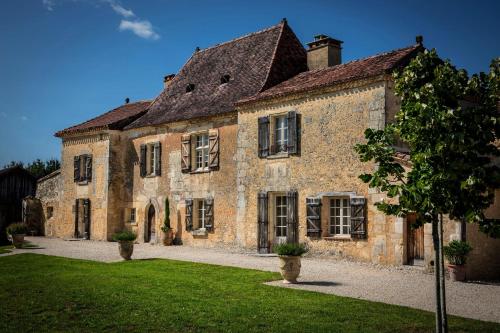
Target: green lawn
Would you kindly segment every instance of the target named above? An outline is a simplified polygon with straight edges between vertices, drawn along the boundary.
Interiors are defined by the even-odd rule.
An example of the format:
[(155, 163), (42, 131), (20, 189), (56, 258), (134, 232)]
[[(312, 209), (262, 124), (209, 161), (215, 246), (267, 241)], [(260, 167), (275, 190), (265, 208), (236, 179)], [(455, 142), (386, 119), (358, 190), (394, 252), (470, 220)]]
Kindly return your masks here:
[(13, 248), (13, 246), (12, 245), (8, 245), (6, 246), (0, 246), (0, 254), (10, 253)]
[[(0, 257), (0, 332), (70, 332), (125, 332), (129, 331), (158, 332), (419, 332), (433, 331), (435, 315), (427, 312), (396, 306), (335, 296), (263, 285), (264, 281), (279, 279), (279, 275), (275, 273), (168, 260), (138, 260), (108, 264), (31, 254)], [(450, 317), (450, 331), (465, 332), (500, 332), (500, 325), (496, 324)]]

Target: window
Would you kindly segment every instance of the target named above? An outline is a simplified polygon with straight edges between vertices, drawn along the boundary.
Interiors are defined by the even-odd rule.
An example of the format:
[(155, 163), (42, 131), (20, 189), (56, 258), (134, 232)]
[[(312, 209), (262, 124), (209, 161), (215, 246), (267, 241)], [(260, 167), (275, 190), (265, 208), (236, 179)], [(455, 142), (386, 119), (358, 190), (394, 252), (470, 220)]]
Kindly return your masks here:
[(199, 231), (202, 233), (195, 233), (199, 236), (205, 234), (209, 232), (213, 231), (213, 212), (214, 202), (213, 198), (209, 197), (204, 199), (186, 199), (186, 231)]
[(228, 74), (226, 74), (222, 76), (221, 79), (221, 84), (229, 83), (230, 79), (230, 75)]
[(129, 222), (131, 223), (135, 223), (136, 221), (136, 210), (137, 209), (133, 208), (131, 209), (130, 210)]
[(335, 235), (350, 235), (351, 231), (351, 218), (350, 214), (351, 210), (350, 203), (350, 198), (346, 197), (340, 198), (332, 198), (330, 201), (330, 234)]
[(275, 128), (274, 143), (275, 147), (274, 151), (277, 153), (282, 152), (287, 152), (288, 138), (288, 119), (286, 115), (282, 116), (276, 117), (274, 122)]
[(206, 216), (205, 214), (206, 210), (205, 205), (205, 201), (203, 200), (199, 200), (197, 201), (198, 211), (198, 228), (201, 229), (205, 228), (205, 224)]
[(209, 140), (208, 135), (206, 132), (205, 134), (201, 134), (196, 136), (195, 152), (195, 161), (196, 169), (199, 170), (203, 170), (208, 169), (209, 145)]
[(161, 146), (160, 142), (155, 142), (141, 145), (140, 150), (140, 169), (141, 177), (157, 176), (161, 175)]
[(92, 180), (92, 155), (85, 154), (85, 155), (74, 156), (74, 182), (84, 182), (86, 183)]
[(276, 237), (286, 237), (287, 235), (287, 197), (283, 195), (278, 195), (280, 196), (276, 196), (276, 202), (275, 206), (276, 210), (275, 223)]
[(47, 212), (46, 213), (47, 219), (49, 219), (53, 217), (53, 208), (52, 206), (48, 206), (47, 208)]
[(186, 86), (186, 93), (192, 92), (194, 90), (195, 86), (194, 84), (190, 83)]

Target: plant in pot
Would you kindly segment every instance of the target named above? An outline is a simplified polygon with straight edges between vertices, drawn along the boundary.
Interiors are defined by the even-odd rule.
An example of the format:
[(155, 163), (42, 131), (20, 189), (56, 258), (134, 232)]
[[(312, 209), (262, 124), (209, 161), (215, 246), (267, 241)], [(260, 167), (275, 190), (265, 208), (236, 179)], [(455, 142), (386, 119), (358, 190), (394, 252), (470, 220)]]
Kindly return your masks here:
[(116, 233), (113, 237), (113, 240), (117, 241), (119, 244), (119, 252), (121, 257), (126, 260), (130, 260), (133, 253), (134, 245), (134, 241), (136, 240), (137, 236), (136, 234), (130, 231), (126, 230), (121, 232)]
[(14, 223), (10, 225), (9, 225), (6, 230), (8, 235), (9, 234), (12, 238), (12, 242), (16, 249), (17, 248), (22, 248), (24, 242), (24, 238), (26, 234), (28, 231), (27, 225), (24, 223)]
[(277, 245), (273, 248), (274, 252), (278, 254), (280, 261), (280, 271), (283, 278), (283, 283), (292, 284), (297, 282), (297, 277), (299, 276), (301, 267), (301, 256), (309, 251), (304, 244), (294, 243), (283, 243)]
[(166, 246), (171, 246), (173, 243), (174, 234), (174, 230), (170, 227), (170, 218), (169, 205), (169, 201), (167, 197), (165, 200), (165, 219), (163, 224), (161, 228), (164, 234), (163, 240), (163, 244)]
[(448, 269), (451, 281), (464, 281), (466, 277), (465, 274), (465, 267), (467, 256), (473, 248), (466, 242), (464, 241), (452, 240), (448, 245), (443, 247), (443, 252), (448, 262)]

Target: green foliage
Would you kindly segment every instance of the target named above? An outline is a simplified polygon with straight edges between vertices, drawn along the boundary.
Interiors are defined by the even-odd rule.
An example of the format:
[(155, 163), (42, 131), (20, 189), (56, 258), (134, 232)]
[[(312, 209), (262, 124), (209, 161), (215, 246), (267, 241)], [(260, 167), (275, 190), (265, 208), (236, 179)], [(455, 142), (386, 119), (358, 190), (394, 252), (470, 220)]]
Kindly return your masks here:
[(167, 232), (170, 230), (171, 230), (170, 221), (170, 213), (169, 204), (169, 200), (167, 197), (165, 200), (165, 217), (164, 222), (161, 228), (162, 231), (166, 233)]
[(301, 256), (309, 251), (305, 245), (306, 244), (294, 243), (282, 243), (274, 246), (273, 249), (274, 252), (281, 256)]
[(6, 229), (7, 234), (12, 235), (20, 235), (25, 234), (28, 232), (28, 228), (26, 224), (24, 223), (12, 223), (14, 224), (10, 224)]
[(132, 241), (136, 240), (137, 236), (135, 233), (127, 230), (124, 230), (113, 235), (113, 240), (118, 241)]
[[(433, 332), (433, 314), (425, 311), (399, 306), (339, 296), (266, 285), (266, 281), (281, 280), (279, 273), (178, 261), (156, 259), (109, 263), (32, 254), (21, 254), (0, 258), (0, 332), (224, 332), (267, 333), (284, 332)], [(500, 324), (450, 316), (450, 332), (499, 332)]]
[(59, 169), (60, 167), (60, 163), (57, 159), (53, 158), (48, 160), (44, 161), (37, 159), (32, 162), (25, 165), (20, 161), (12, 161), (8, 164), (4, 165), (4, 168), (19, 166), (25, 169), (33, 175), (37, 180)]
[(467, 256), (472, 250), (472, 247), (467, 242), (463, 241), (453, 240), (448, 245), (443, 247), (443, 252), (449, 263), (453, 265), (465, 265)]
[[(402, 71), (395, 74), (395, 92), (401, 99), (401, 109), (396, 115), (394, 123), (388, 125), (382, 130), (367, 129), (365, 133), (366, 143), (355, 146), (362, 162), (375, 161), (379, 167), (373, 172), (359, 176), (362, 181), (386, 193), (389, 198), (399, 199), (377, 203), (378, 209), (389, 215), (403, 215), (413, 212), (417, 213), (419, 224), (435, 220), (439, 214), (448, 214), (452, 218), (479, 224), (481, 230), (491, 236), (500, 236), (500, 225), (497, 220), (488, 220), (483, 213), (493, 201), (495, 188), (500, 187), (500, 168), (493, 163), (493, 158), (500, 156), (500, 151), (494, 143), (500, 133), (500, 118), (497, 110), (500, 82), (500, 58), (492, 61), (489, 74), (482, 73), (468, 77), (466, 71), (457, 69), (448, 61), (441, 60), (434, 50), (418, 54)], [(394, 157), (396, 138), (409, 145), (411, 169), (407, 172)]]

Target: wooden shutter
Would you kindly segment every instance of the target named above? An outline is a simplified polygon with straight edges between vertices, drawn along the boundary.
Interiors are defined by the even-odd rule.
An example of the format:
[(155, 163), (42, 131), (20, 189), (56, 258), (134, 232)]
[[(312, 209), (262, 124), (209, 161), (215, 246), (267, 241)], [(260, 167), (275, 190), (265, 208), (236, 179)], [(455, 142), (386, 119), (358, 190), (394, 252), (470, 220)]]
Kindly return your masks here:
[(350, 197), (351, 213), (351, 237), (356, 238), (366, 238), (366, 215), (365, 211), (366, 207), (366, 199), (363, 197)]
[(74, 215), (75, 213), (75, 225), (74, 234), (74, 238), (78, 238), (79, 237), (78, 232), (79, 207), (79, 199), (76, 199), (75, 202)]
[(287, 116), (288, 120), (288, 139), (287, 150), (289, 154), (298, 154), (299, 152), (299, 120), (298, 122), (299, 116), (295, 111), (289, 111)]
[(85, 174), (85, 180), (87, 181), (91, 181), (92, 179), (92, 155), (85, 155), (85, 169), (86, 167)]
[(218, 129), (210, 129), (209, 132), (209, 166), (210, 170), (215, 170), (219, 168), (219, 133)]
[(145, 178), (146, 174), (147, 151), (147, 147), (145, 144), (141, 144), (140, 147), (140, 176)]
[(269, 242), (269, 238), (268, 231), (269, 233), (268, 222), (268, 196), (266, 192), (259, 192), (258, 195), (258, 253), (270, 253)]
[(298, 241), (297, 233), (298, 225), (298, 219), (297, 212), (298, 214), (297, 205), (297, 201), (298, 193), (295, 191), (291, 191), (287, 193), (287, 243), (297, 243)]
[(269, 126), (269, 117), (265, 116), (267, 117), (259, 117), (258, 120), (258, 155), (260, 158), (264, 158), (268, 156), (269, 154), (269, 143), (270, 139)]
[(186, 199), (185, 202), (186, 208), (185, 217), (186, 231), (191, 231), (193, 228), (193, 200), (191, 199)]
[(183, 173), (187, 173), (191, 171), (191, 135), (187, 134), (183, 135), (182, 134), (181, 143), (181, 170)]
[(206, 198), (205, 201), (205, 227), (207, 231), (213, 231), (214, 214), (213, 213), (213, 206), (214, 201), (213, 198)]
[(86, 239), (90, 239), (90, 200), (88, 199), (84, 199), (83, 202), (83, 213), (84, 223), (85, 237)]
[(79, 182), (80, 180), (80, 156), (75, 156), (74, 159), (74, 182)]
[(317, 237), (317, 238), (321, 237), (321, 198), (306, 198), (307, 223), (307, 236), (310, 237)]
[(155, 175), (160, 176), (161, 174), (161, 144), (160, 142), (156, 142), (154, 145), (154, 153), (156, 158), (155, 161)]

